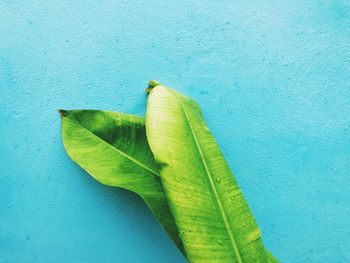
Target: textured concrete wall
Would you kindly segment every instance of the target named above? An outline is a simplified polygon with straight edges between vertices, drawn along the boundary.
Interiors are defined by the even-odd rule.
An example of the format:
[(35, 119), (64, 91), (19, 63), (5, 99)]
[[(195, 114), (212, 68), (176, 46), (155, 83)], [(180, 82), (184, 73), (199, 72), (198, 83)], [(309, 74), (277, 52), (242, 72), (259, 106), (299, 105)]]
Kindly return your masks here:
[(266, 245), (283, 262), (328, 262), (341, 263), (350, 262), (350, 8), (349, 1), (304, 1), (299, 0), (283, 1), (117, 1), (31, 1), (1, 0), (0, 5), (0, 223), (0, 262), (151, 262), (185, 262), (141, 201), (126, 191), (105, 187), (95, 182), (66, 156), (60, 137), (60, 122), (56, 109), (95, 108), (143, 114), (146, 100), (143, 90), (149, 79), (154, 78), (178, 89), (195, 98), (202, 107), (207, 120), (232, 168), (261, 227)]

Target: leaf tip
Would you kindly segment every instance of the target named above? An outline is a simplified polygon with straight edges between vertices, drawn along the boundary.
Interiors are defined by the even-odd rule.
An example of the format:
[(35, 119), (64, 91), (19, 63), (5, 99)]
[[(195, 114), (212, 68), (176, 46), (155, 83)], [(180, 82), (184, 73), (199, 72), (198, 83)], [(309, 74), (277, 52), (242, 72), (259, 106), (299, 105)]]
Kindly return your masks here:
[(61, 117), (65, 117), (67, 115), (67, 111), (62, 109), (59, 109), (58, 111)]
[(145, 89), (146, 93), (149, 94), (153, 88), (157, 86), (162, 85), (161, 83), (155, 80), (150, 80), (148, 87)]

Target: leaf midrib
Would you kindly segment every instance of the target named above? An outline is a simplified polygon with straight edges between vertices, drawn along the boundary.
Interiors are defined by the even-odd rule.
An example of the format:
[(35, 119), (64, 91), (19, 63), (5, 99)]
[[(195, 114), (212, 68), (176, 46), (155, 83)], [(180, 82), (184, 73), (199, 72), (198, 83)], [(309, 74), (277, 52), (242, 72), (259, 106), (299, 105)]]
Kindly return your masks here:
[[(202, 151), (200, 145), (193, 128), (190, 122), (181, 98), (180, 99), (180, 104), (181, 106), (187, 122), (190, 128), (193, 137), (195, 142), (203, 164), (205, 168), (208, 179), (210, 183), (211, 188), (216, 198), (214, 199), (216, 200), (221, 214), (226, 228), (232, 245), (234, 251), (237, 258), (238, 263), (243, 263), (239, 250), (237, 243), (231, 231), (231, 228), (226, 214), (221, 201), (220, 195), (219, 195), (212, 177), (212, 175), (207, 164)], [(176, 96), (172, 90), (171, 93)]]
[[(159, 177), (159, 175), (157, 172), (143, 164), (139, 161), (129, 155), (128, 154), (113, 146), (106, 141), (89, 130), (84, 126), (78, 122), (78, 121), (71, 118), (70, 119), (74, 122), (91, 135), (95, 137), (99, 140), (104, 144), (111, 148), (118, 153), (135, 163), (144, 169), (150, 172), (156, 176)], [(62, 117), (65, 118), (69, 118), (68, 116), (66, 117)]]

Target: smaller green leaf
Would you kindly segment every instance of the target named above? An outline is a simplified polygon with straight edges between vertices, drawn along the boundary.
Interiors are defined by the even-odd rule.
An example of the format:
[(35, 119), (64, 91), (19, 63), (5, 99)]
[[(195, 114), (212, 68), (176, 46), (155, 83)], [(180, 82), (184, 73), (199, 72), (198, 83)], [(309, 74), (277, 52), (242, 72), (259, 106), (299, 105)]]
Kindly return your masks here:
[(98, 181), (106, 185), (120, 187), (131, 191), (139, 195), (147, 204), (160, 223), (182, 252), (183, 248), (174, 220), (170, 212), (164, 192), (161, 183), (156, 164), (147, 142), (145, 132), (144, 118), (127, 114), (93, 110), (74, 110), (68, 111), (62, 110), (60, 111), (62, 122), (62, 137), (65, 148), (70, 158), (74, 161)]

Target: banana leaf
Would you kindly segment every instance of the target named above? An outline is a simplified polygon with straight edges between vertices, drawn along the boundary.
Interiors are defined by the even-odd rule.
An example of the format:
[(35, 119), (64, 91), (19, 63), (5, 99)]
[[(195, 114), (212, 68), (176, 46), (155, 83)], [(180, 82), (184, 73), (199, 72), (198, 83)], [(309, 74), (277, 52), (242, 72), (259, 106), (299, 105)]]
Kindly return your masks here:
[[(120, 187), (132, 191), (141, 196), (182, 253), (184, 254), (182, 242), (179, 238), (177, 227), (171, 214), (164, 193), (159, 193), (163, 190), (161, 184), (158, 169), (152, 154), (146, 140), (145, 122), (145, 118), (133, 115), (107, 111), (91, 110), (74, 110), (68, 111), (62, 110), (60, 111), (62, 122), (62, 139), (67, 152), (71, 159), (79, 165), (98, 181), (106, 185)], [(269, 262), (278, 262), (269, 252)], [(145, 175), (151, 178), (144, 178)], [(155, 195), (149, 194), (155, 192)]]
[(146, 115), (146, 132), (148, 140), (158, 166), (164, 190), (167, 197), (169, 206), (176, 223), (189, 262), (211, 263), (216, 262), (276, 262), (274, 258), (266, 252), (261, 238), (261, 233), (237, 183), (214, 138), (207, 126), (200, 109), (195, 101), (172, 89), (151, 80), (148, 90), (149, 92)]
[(157, 219), (183, 254), (183, 244), (179, 238), (179, 234), (169, 208), (162, 186), (158, 172), (157, 166), (147, 142), (145, 132), (144, 117), (106, 111), (90, 110), (60, 110), (62, 125), (62, 137), (65, 148), (70, 158), (74, 161), (98, 181), (106, 185), (124, 188), (137, 194), (143, 199)]

